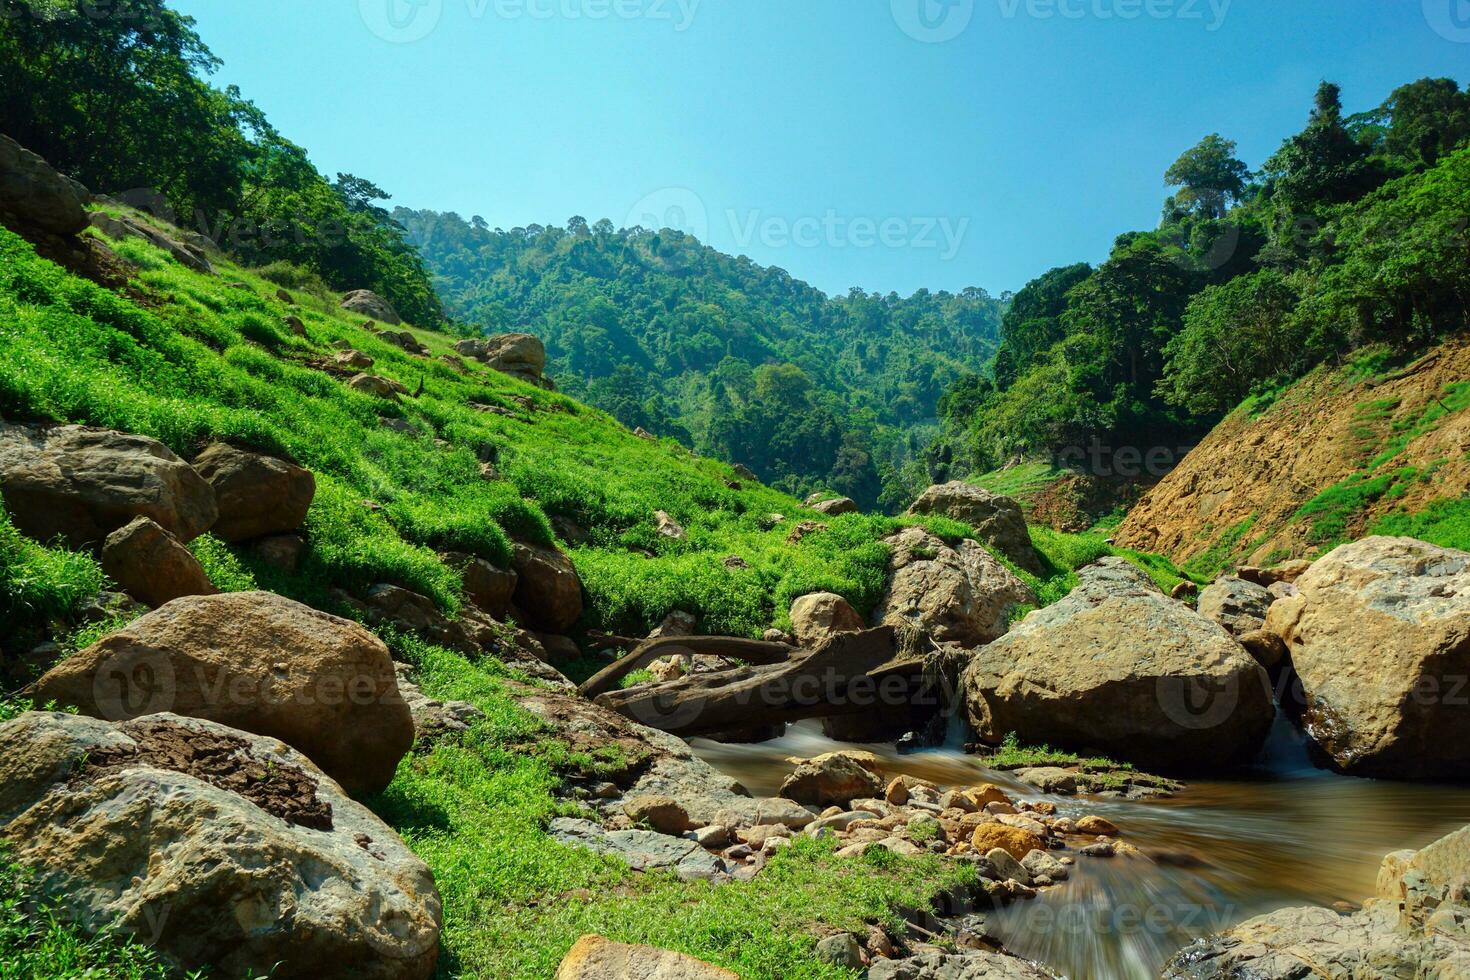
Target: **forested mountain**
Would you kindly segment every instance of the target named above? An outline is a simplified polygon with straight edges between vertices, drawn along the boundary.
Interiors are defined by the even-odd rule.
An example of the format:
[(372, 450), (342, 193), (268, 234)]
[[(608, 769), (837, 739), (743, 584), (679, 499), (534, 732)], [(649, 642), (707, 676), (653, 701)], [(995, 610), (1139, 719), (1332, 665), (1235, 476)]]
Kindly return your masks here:
[(1050, 270), (1018, 292), (1005, 315), (993, 371), (962, 379), (945, 398), (946, 433), (930, 455), (936, 473), (992, 470), (1024, 457), (1065, 455), (1071, 447), (1102, 446), (1104, 467), (1111, 451), (1175, 446), (1196, 438), (1253, 392), (1261, 395), (1368, 344), (1382, 344), (1399, 353), (1415, 352), (1470, 324), (1470, 94), (1451, 79), (1425, 79), (1397, 88), (1377, 110), (1345, 117), (1337, 85), (1322, 83), (1306, 126), (1254, 173), (1235, 156), (1235, 143), (1215, 133), (1182, 155), (1163, 177), (1174, 190), (1157, 229), (1120, 235), (1109, 258), (1096, 269), (1084, 264)]
[(719, 252), (676, 230), (615, 229), (610, 222), (572, 218), (565, 227), (492, 229), (482, 218), (398, 209), (392, 215), (422, 252), (450, 315), (486, 331), (521, 330), (538, 334), (548, 346), (549, 370), (563, 389), (613, 413), (619, 420), (749, 467), (770, 484), (797, 493), (826, 488), (866, 504), (905, 505), (928, 476), (912, 464), (917, 451), (933, 432), (939, 398), (950, 384), (979, 370), (994, 352), (1005, 300), (971, 288), (957, 295), (923, 290), (907, 298), (854, 291), (834, 299), (783, 271)]

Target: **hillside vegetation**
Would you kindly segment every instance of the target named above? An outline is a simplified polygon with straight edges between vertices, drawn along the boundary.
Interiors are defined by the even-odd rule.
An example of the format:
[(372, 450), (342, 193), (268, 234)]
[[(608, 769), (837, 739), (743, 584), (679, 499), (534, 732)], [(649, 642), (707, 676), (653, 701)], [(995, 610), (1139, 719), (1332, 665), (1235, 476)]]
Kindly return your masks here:
[(799, 495), (823, 488), (896, 511), (929, 484), (916, 455), (934, 431), (940, 397), (955, 380), (978, 371), (994, 352), (1005, 301), (974, 288), (955, 294), (922, 290), (908, 298), (853, 291), (834, 299), (783, 271), (719, 252), (676, 230), (615, 227), (605, 219), (592, 224), (577, 216), (562, 227), (491, 229), (483, 218), (398, 209), (393, 215), (420, 249), (449, 312), (477, 329), (530, 331), (545, 340), (552, 372), (564, 390), (608, 411), (625, 424), (676, 438), (700, 451), (749, 466), (768, 483)]

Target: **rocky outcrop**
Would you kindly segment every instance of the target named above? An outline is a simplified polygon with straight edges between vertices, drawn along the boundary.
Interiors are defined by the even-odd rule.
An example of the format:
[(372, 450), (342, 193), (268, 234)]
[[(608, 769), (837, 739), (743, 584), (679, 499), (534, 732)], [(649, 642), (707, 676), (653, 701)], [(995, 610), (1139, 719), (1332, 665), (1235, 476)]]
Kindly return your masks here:
[(811, 649), (835, 633), (861, 631), (866, 627), (861, 617), (844, 598), (832, 593), (813, 593), (799, 598), (791, 605), (790, 614), (793, 634), (801, 646)]
[(1199, 596), (1196, 607), (1200, 614), (1218, 623), (1234, 636), (1238, 638), (1263, 627), (1267, 612), (1274, 598), (1264, 586), (1236, 577), (1223, 577), (1204, 589)]
[(1406, 538), (1371, 537), (1339, 548), (1319, 560), (1294, 583), (1299, 594), (1278, 600), (1267, 615), (1267, 628), (1285, 641), (1305, 701), (1301, 708), (1304, 728), (1334, 768), (1357, 775), (1399, 779), (1470, 778), (1470, 602), (1470, 554)]
[(517, 575), (514, 596), (515, 606), (526, 614), (535, 627), (547, 632), (559, 634), (567, 632), (581, 616), (583, 609), (581, 581), (570, 558), (555, 548), (517, 542), (514, 546), (514, 569)]
[(399, 325), (402, 321), (396, 309), (385, 299), (371, 290), (361, 289), (347, 293), (341, 304), (341, 309), (354, 313), (391, 325)]
[(1000, 639), (976, 652), (964, 675), (964, 697), (970, 720), (981, 740), (994, 745), (1014, 731), (1024, 743), (1097, 751), (1153, 769), (1196, 771), (1250, 761), (1262, 743), (1275, 713), (1265, 672), (1223, 628), (1164, 595), (1144, 573), (1121, 558), (1106, 558), (1080, 571), (1078, 588), (1060, 602), (1030, 614)]
[(90, 225), (111, 239), (138, 238), (164, 251), (185, 267), (205, 275), (214, 275), (214, 270), (204, 249), (198, 245), (183, 241), (144, 220), (128, 216), (114, 217), (100, 211), (90, 213), (88, 217)]
[(518, 377), (534, 385), (545, 386), (544, 372), (546, 360), (545, 349), (540, 339), (532, 335), (523, 333), (508, 333), (489, 336), (483, 339), (474, 339), (462, 341), (456, 345), (455, 351), (462, 356), (473, 358), (500, 372)]
[(1470, 828), (1465, 828), (1419, 851), (1396, 852), (1385, 859), (1378, 877), (1378, 894), (1359, 911), (1345, 915), (1325, 908), (1287, 908), (1251, 919), (1219, 936), (1197, 942), (1177, 955), (1162, 971), (1166, 980), (1297, 980), (1308, 977), (1359, 977), (1450, 978), (1470, 975), (1470, 892), (1465, 881), (1470, 862)]
[(278, 741), (167, 713), (119, 723), (66, 714), (27, 713), (0, 727), (0, 835), (12, 860), (35, 870), (39, 886), (88, 934), (114, 927), (152, 946), (180, 971), (207, 968), (212, 976), (270, 976), (286, 980), (349, 976), (383, 980), (425, 980), (433, 974), (438, 951), (442, 907), (431, 872), (394, 832), (300, 754)]
[(384, 643), (362, 627), (267, 592), (179, 598), (60, 663), (31, 688), (35, 702), (73, 706), (90, 715), (115, 720), (166, 712), (207, 719), (252, 733), (280, 739), (303, 753), (356, 796), (373, 793), (385, 787), (414, 740), (412, 717), (398, 690), (392, 660)]
[(638, 946), (615, 943), (593, 934), (580, 938), (560, 964), (555, 980), (740, 980), (737, 974), (683, 954), (647, 946)]
[(178, 598), (189, 596), (211, 595), (217, 592), (197, 558), (165, 529), (146, 517), (139, 517), (106, 537), (101, 554), (103, 571), (128, 594), (149, 606), (157, 607)]
[(243, 450), (221, 443), (215, 443), (206, 448), (194, 461), (193, 466), (214, 488), (219, 517), (210, 531), (225, 541), (234, 543), (265, 536), (293, 532), (302, 526), (315, 493), (315, 478), (306, 469), (275, 457)]
[(1021, 507), (1015, 500), (961, 481), (955, 481), (946, 484), (931, 486), (911, 506), (908, 513), (916, 515), (941, 515), (971, 526), (979, 539), (995, 548), (1024, 570), (1037, 574), (1042, 572), (1041, 561), (1032, 544)]
[(199, 474), (158, 441), (143, 436), (79, 426), (16, 425), (0, 422), (0, 493), (14, 525), (28, 536), (47, 541), (59, 537), (74, 548), (99, 546), (106, 535), (139, 516), (148, 517), (186, 544), (213, 526), (218, 513), (214, 492)]
[(939, 642), (955, 642), (969, 647), (990, 642), (1005, 633), (1009, 614), (1015, 606), (1037, 602), (1033, 591), (977, 542), (966, 540), (953, 548), (921, 528), (911, 527), (886, 540), (891, 549), (889, 586), (874, 615), (874, 623), (898, 626), (909, 625), (921, 629)]
[(88, 196), (82, 186), (60, 174), (38, 155), (27, 150), (10, 138), (0, 135), (0, 220), (20, 230), (33, 230), (47, 234), (68, 236), (77, 234), (87, 226), (88, 220), (84, 205)]

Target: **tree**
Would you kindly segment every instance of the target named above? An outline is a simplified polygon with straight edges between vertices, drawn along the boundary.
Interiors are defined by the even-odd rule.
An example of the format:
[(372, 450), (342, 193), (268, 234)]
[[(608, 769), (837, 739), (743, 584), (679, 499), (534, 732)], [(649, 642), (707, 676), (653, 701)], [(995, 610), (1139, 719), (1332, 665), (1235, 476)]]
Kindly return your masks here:
[(1385, 104), (1391, 123), (1385, 138), (1385, 150), (1399, 158), (1408, 168), (1426, 169), (1434, 166), (1443, 155), (1470, 141), (1470, 91), (1461, 91), (1457, 82), (1446, 78), (1432, 79), (1426, 78), (1397, 88)]
[(1356, 140), (1343, 122), (1340, 86), (1324, 81), (1319, 87), (1307, 127), (1300, 133), (1290, 138), (1266, 163), (1264, 168), (1271, 197), (1288, 216), (1311, 216), (1323, 206), (1356, 200), (1382, 181), (1381, 171), (1369, 158), (1369, 148)]
[(1230, 204), (1244, 195), (1250, 171), (1244, 163), (1235, 157), (1236, 142), (1212, 133), (1185, 153), (1165, 172), (1165, 184), (1182, 188), (1170, 199), (1169, 209), (1191, 213), (1214, 219), (1223, 218)]

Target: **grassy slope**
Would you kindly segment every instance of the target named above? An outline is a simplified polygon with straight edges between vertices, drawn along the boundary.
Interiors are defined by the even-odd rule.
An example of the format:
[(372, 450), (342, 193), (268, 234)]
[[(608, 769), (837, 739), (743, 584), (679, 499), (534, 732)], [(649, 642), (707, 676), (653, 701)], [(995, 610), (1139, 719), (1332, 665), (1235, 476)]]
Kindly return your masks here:
[[(584, 626), (629, 631), (646, 629), (675, 607), (701, 614), (705, 631), (750, 634), (783, 621), (790, 598), (819, 588), (837, 591), (867, 610), (882, 590), (887, 549), (877, 540), (896, 526), (894, 519), (849, 514), (794, 547), (784, 542), (794, 520), (813, 517), (796, 500), (754, 484), (732, 489), (730, 468), (670, 444), (640, 440), (597, 411), (476, 366), (464, 377), (442, 362), (408, 356), (336, 311), (334, 298), (298, 296), (309, 337), (292, 337), (273, 285), (223, 262), (216, 279), (189, 273), (146, 244), (125, 241), (117, 249), (143, 267), (131, 296), (110, 293), (38, 259), (26, 243), (0, 228), (0, 414), (87, 423), (147, 433), (188, 457), (216, 437), (290, 455), (316, 472), (319, 489), (305, 528), (311, 544), (300, 574), (286, 579), (206, 535), (193, 546), (216, 583), (227, 589), (268, 588), (340, 612), (327, 591), (391, 580), (427, 594), (451, 611), (460, 601), (460, 583), (433, 550), (453, 546), (504, 563), (511, 535), (551, 542), (550, 513), (574, 518), (591, 538), (572, 552), (591, 597)], [(396, 654), (419, 664), (428, 694), (470, 700), (488, 713), (466, 739), (410, 756), (375, 807), (433, 867), (446, 901), (444, 977), (545, 978), (574, 939), (585, 930), (682, 949), (738, 969), (745, 978), (847, 976), (814, 960), (808, 926), (818, 922), (849, 928), (916, 903), (969, 873), (933, 860), (903, 861), (881, 854), (861, 862), (837, 862), (819, 842), (803, 843), (750, 883), (719, 888), (633, 873), (613, 862), (555, 844), (540, 829), (561, 804), (553, 795), (563, 768), (595, 766), (595, 760), (572, 760), (508, 694), (504, 668), (391, 636)], [(6, 584), (5, 626), (23, 639), (95, 592), (101, 575), (91, 558), (30, 542), (15, 534), (0, 512), (0, 581)], [(94, 976), (48, 951), (81, 943), (58, 924), (28, 933), (0, 930), (0, 975)], [(376, 372), (424, 392), (394, 404), (359, 394), (309, 363), (331, 357), (339, 340), (373, 356)], [(1098, 537), (1036, 531), (1050, 573), (1032, 581), (1046, 602), (1066, 593), (1078, 566), (1112, 551)], [(690, 530), (688, 543), (661, 539), (652, 528), (655, 509), (667, 509)], [(496, 446), (505, 482), (483, 483), (476, 450)], [(1134, 555), (1166, 588), (1179, 578), (1166, 562)], [(131, 963), (137, 951), (103, 944), (97, 963)], [(953, 539), (969, 529), (945, 519), (925, 519), (932, 531)], [(108, 630), (106, 623), (62, 639), (72, 649)], [(385, 429), (380, 417), (404, 418), (416, 429), (411, 435)], [(414, 331), (437, 354), (449, 350), (450, 338)], [(0, 881), (0, 907), (14, 907), (19, 889)], [(514, 417), (472, 410), (471, 401), (506, 408)], [(727, 570), (722, 558), (744, 557), (749, 570)], [(773, 511), (788, 519), (766, 531), (761, 521)]]

